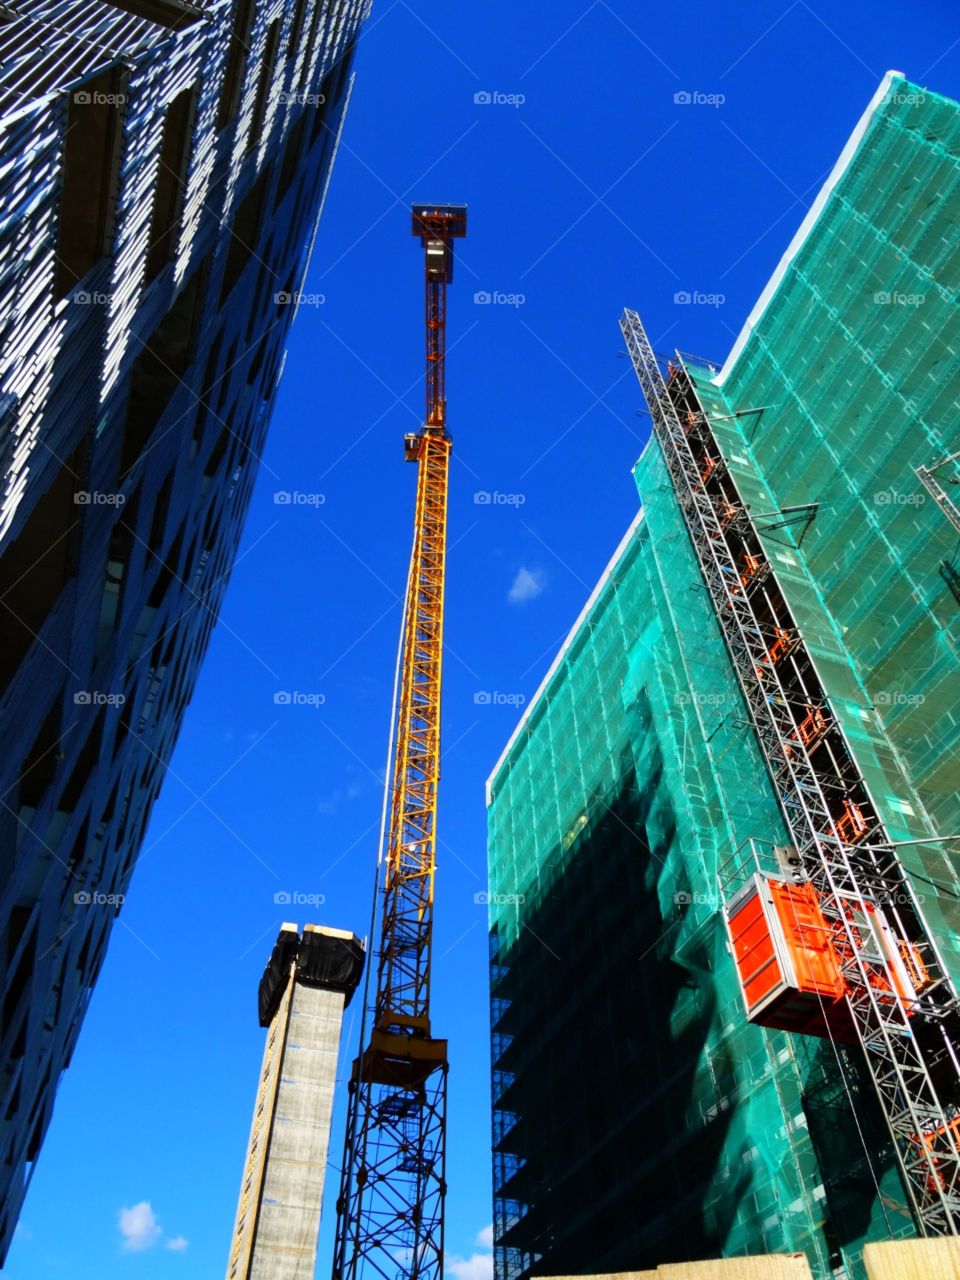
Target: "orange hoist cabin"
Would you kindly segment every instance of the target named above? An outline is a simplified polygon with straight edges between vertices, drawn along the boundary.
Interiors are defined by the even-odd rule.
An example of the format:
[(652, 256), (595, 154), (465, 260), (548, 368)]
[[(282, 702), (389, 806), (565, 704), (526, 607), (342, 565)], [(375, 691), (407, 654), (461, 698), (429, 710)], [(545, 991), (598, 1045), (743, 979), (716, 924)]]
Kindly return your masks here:
[(829, 1034), (828, 1025), (839, 1039), (846, 1039), (852, 1028), (845, 998), (846, 988), (831, 929), (823, 915), (815, 887), (808, 882), (800, 884), (755, 874), (727, 904), (725, 912), (729, 937), (739, 977), (748, 1020), (769, 1027), (823, 1036)]
[[(835, 931), (824, 915), (818, 890), (810, 881), (797, 881), (755, 872), (725, 904), (724, 913), (733, 956), (738, 973), (748, 1021), (769, 1027), (854, 1043), (856, 1038), (846, 997), (850, 989), (841, 962), (841, 952), (850, 950), (846, 934)], [(897, 995), (910, 1006), (930, 980), (917, 947), (897, 938), (877, 904), (849, 902), (845, 909), (872, 987), (883, 996)]]

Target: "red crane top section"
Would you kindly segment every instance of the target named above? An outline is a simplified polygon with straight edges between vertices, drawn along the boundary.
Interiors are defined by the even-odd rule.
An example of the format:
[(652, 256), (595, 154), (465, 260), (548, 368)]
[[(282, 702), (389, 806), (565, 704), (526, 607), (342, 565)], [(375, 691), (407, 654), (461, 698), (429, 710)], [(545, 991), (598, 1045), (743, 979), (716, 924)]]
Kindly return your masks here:
[(467, 210), (465, 205), (421, 205), (412, 206), (412, 233), (420, 237), (425, 249), (426, 302), (426, 405), (425, 430), (436, 430), (445, 434), (445, 348), (446, 286), (452, 279), (454, 259), (452, 240), (466, 236)]

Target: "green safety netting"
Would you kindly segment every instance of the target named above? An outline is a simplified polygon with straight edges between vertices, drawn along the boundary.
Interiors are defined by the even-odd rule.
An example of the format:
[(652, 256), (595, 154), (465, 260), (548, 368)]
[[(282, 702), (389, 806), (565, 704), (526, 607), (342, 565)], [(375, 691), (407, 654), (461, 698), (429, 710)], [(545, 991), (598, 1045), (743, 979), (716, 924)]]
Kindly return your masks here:
[[(859, 1056), (830, 1043), (749, 1026), (719, 913), (717, 865), (749, 839), (789, 842), (658, 447), (652, 443), (636, 467), (643, 511), (491, 782), (489, 815), (494, 1083), (494, 1165), (498, 1278), (634, 1269), (686, 1257), (803, 1250), (819, 1278), (841, 1265), (857, 1278), (866, 1240), (914, 1233)], [(960, 115), (956, 104), (895, 79), (846, 169), (726, 375), (688, 364), (735, 481), (755, 515), (799, 509), (789, 522), (768, 518), (770, 559), (881, 815), (894, 840), (960, 833), (957, 706), (960, 701), (960, 535), (915, 472), (960, 449), (957, 395)], [(960, 982), (960, 845), (919, 845), (902, 852), (947, 963)], [(938, 472), (948, 492), (960, 474), (950, 465)]]

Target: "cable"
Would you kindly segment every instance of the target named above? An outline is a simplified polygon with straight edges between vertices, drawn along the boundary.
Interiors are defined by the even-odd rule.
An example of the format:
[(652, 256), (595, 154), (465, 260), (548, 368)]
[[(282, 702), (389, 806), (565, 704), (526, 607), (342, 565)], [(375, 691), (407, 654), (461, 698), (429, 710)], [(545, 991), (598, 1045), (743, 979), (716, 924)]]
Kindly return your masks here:
[[(371, 911), (368, 954), (364, 977), (357, 1057), (361, 1057), (367, 1042), (367, 1025), (371, 976), (373, 968), (378, 909), (381, 889), (380, 880), (390, 803), (392, 796), (392, 774), (391, 769), (396, 728), (399, 690), (406, 633), (407, 608), (413, 571), (413, 559), (411, 555), (404, 597), (404, 606), (395, 666), (380, 826)], [(352, 1110), (351, 1128), (345, 1135), (345, 1160), (340, 1172), (342, 1178), (355, 1151), (359, 1108), (348, 1108), (348, 1116)]]

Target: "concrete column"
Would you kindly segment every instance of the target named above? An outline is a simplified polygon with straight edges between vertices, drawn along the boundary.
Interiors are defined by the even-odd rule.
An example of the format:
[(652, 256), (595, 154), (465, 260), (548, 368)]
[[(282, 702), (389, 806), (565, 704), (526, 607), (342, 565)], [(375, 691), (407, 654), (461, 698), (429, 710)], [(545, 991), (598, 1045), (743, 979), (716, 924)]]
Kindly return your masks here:
[(306, 924), (301, 937), (295, 925), (284, 924), (260, 985), (260, 1020), (268, 1029), (226, 1280), (313, 1280), (343, 1012), (358, 983), (363, 964), (363, 944), (351, 933)]

